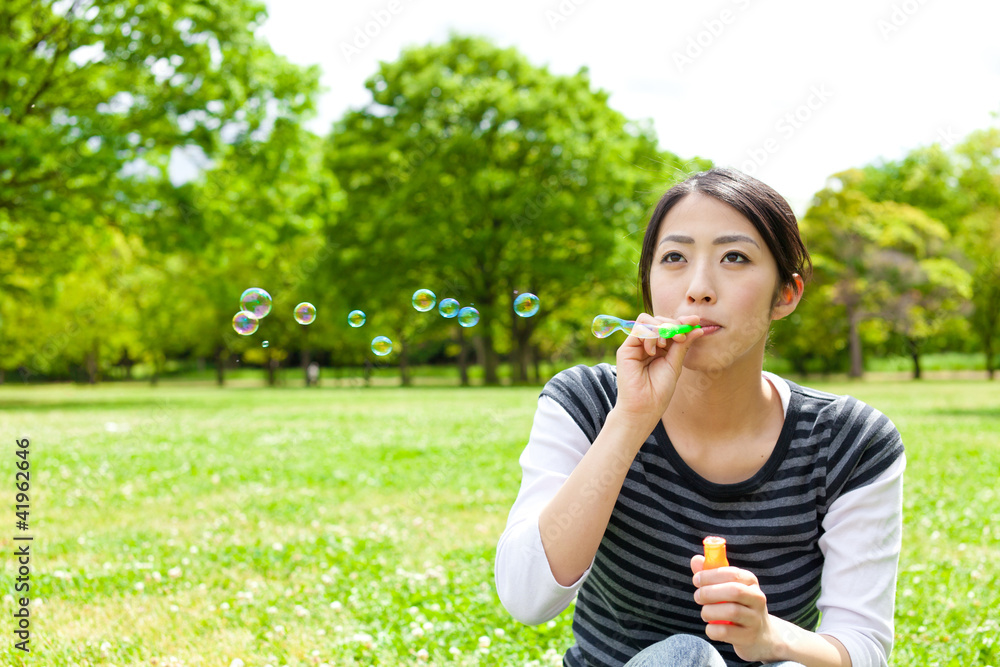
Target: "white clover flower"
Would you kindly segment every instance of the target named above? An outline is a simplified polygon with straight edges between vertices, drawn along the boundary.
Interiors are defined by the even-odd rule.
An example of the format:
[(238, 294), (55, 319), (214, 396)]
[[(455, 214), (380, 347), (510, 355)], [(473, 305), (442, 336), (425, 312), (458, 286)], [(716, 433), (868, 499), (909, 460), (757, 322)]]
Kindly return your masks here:
[(428, 651), (425, 649), (420, 649), (417, 653), (417, 658), (422, 661), (428, 661), (430, 656)]
[(478, 643), (480, 648), (488, 648), (492, 642), (488, 636), (479, 636)]
[(179, 578), (182, 574), (182, 569), (176, 566), (169, 569), (167, 573), (169, 577), (174, 578)]

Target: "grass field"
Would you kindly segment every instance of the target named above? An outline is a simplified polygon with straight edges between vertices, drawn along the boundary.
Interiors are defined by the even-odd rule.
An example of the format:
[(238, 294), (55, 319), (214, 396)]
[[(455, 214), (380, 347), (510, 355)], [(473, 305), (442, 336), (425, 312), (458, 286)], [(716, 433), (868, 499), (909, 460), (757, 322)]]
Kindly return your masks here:
[[(530, 429), (538, 388), (262, 388), (115, 384), (111, 386), (0, 387), (0, 432), (8, 477), (8, 508), (14, 504), (15, 438), (30, 437), (31, 665), (230, 665), (238, 658), (246, 665), (557, 664), (570, 642), (571, 610), (542, 627), (526, 627), (511, 619), (497, 601), (492, 576), (493, 551), (521, 479), (517, 459)], [(906, 523), (897, 602), (897, 639), (891, 663), (898, 666), (1000, 665), (1000, 493), (1000, 383), (927, 381), (810, 385), (867, 400), (894, 419), (907, 444)], [(13, 646), (15, 558), (4, 558), (0, 659), (13, 665), (23, 660)], [(0, 538), (5, 555), (15, 551), (13, 509)]]

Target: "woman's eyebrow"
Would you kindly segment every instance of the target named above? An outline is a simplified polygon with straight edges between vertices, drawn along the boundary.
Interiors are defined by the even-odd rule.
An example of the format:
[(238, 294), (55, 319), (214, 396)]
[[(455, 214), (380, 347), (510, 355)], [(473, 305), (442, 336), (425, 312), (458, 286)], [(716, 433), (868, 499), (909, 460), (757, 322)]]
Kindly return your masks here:
[(719, 245), (737, 242), (748, 242), (759, 248), (759, 246), (755, 240), (749, 236), (738, 234), (733, 235), (721, 236), (713, 240), (713, 245)]
[[(713, 240), (713, 245), (721, 245), (736, 242), (748, 242), (759, 248), (759, 244), (749, 236), (738, 234), (721, 236)], [(661, 240), (660, 244), (670, 241), (685, 244), (694, 244), (694, 238), (687, 236), (673, 234), (665, 237)]]

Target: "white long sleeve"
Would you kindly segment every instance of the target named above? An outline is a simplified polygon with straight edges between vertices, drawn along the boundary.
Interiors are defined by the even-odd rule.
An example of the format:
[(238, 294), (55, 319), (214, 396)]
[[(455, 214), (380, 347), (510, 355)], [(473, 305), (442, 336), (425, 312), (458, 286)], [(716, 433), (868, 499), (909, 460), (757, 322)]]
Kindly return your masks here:
[(823, 615), (817, 632), (835, 637), (844, 645), (850, 655), (853, 667), (886, 667), (894, 636), (893, 618), (898, 562), (901, 548), (902, 528), (902, 493), (905, 458), (904, 454), (870, 484), (843, 494), (833, 502), (823, 522), (824, 533), (818, 542), (825, 559), (822, 576), (822, 592), (817, 604)]
[(552, 619), (568, 607), (589, 573), (589, 568), (572, 586), (564, 587), (555, 580), (543, 547), (539, 530), (539, 515), (559, 490), (592, 444), (566, 411), (550, 398), (542, 396), (539, 401), (528, 443), (519, 460), (523, 471), (520, 491), (508, 517), (506, 528), (498, 543), (495, 565), (495, 581), (501, 603), (514, 618), (526, 624), (537, 625)]

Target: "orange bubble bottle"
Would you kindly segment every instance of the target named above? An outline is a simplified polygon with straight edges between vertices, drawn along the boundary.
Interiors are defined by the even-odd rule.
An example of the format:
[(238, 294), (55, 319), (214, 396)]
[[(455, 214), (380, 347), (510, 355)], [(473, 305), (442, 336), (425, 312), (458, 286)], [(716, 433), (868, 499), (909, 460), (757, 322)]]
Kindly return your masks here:
[[(725, 538), (714, 536), (707, 536), (703, 541), (705, 560), (703, 569), (707, 570), (730, 566), (726, 555), (726, 542)], [(732, 624), (731, 621), (711, 621), (710, 624)]]

